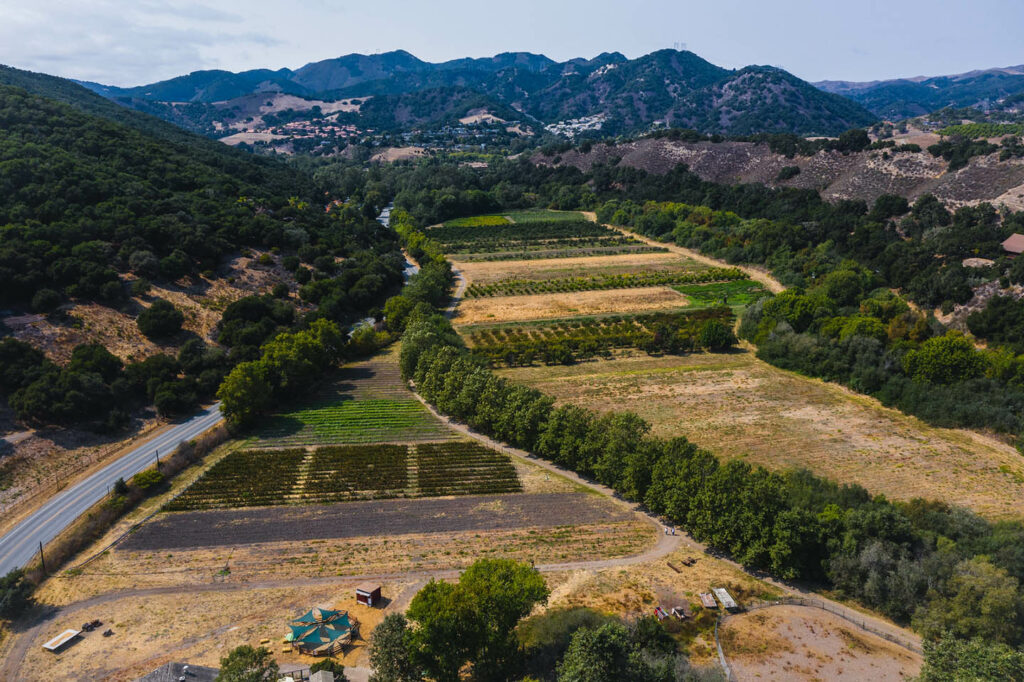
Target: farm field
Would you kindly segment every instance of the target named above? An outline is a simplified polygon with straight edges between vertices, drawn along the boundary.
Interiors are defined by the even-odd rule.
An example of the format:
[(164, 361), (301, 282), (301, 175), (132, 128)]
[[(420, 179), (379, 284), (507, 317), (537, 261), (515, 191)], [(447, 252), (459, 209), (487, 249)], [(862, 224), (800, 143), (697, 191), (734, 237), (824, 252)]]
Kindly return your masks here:
[(680, 273), (703, 272), (712, 267), (670, 252), (660, 253), (650, 253), (578, 257), (573, 258), (534, 259), (523, 261), (504, 260), (498, 261), (463, 261), (452, 259), (453, 265), (473, 284), (485, 285), (511, 279), (522, 280), (541, 280), (601, 275), (619, 275), (639, 272), (658, 273)]
[(500, 262), (507, 261), (516, 262), (536, 260), (574, 259), (588, 257), (606, 257), (617, 255), (668, 254), (667, 248), (645, 244), (641, 242), (628, 241), (604, 245), (583, 246), (579, 244), (557, 245), (538, 247), (531, 249), (496, 250), (460, 253), (450, 260), (461, 263), (474, 262)]
[(668, 286), (627, 289), (481, 298), (461, 301), (452, 322), (457, 326), (485, 323), (520, 321), (630, 312), (636, 313), (663, 310), (681, 309), (689, 305), (689, 299)]
[(296, 405), (292, 411), (273, 416), (260, 428), (256, 430), (250, 442), (251, 447), (289, 447), (318, 445), (393, 442), (406, 443), (452, 439), (456, 436), (440, 422), (431, 416), (402, 381), (397, 363), (397, 346), (367, 360), (347, 365), (309, 399)]
[(632, 514), (598, 496), (581, 493), (538, 493), (534, 494), (473, 496), (408, 500), (375, 500), (336, 505), (297, 506), (186, 512), (161, 515), (128, 537), (120, 546), (125, 550), (176, 550), (273, 542), (302, 541), (411, 533), (446, 533), (470, 531), (512, 530), (523, 527), (546, 527), (627, 521), (633, 518)]
[(414, 446), (381, 444), (354, 446), (330, 446), (313, 449), (263, 450), (237, 450), (221, 459), (190, 487), (166, 506), (167, 511), (179, 511), (292, 504), (320, 504), (355, 500), (519, 492), (522, 488), (508, 456), (485, 447), (476, 442), (448, 441), (440, 443), (422, 443)]
[(826, 611), (798, 606), (778, 606), (728, 617), (720, 629), (720, 637), (725, 654), (737, 681), (784, 678), (796, 682), (824, 680), (894, 682), (911, 678), (920, 673), (923, 657), (873, 634), (864, 631)]
[(678, 291), (688, 297), (693, 308), (726, 305), (737, 311), (741, 310), (759, 298), (765, 295), (765, 289), (759, 284), (746, 278), (733, 281), (704, 284), (690, 284), (673, 287)]
[(653, 357), (637, 354), (606, 361), (568, 366), (527, 367), (499, 370), (501, 375), (537, 388), (563, 403), (570, 402), (599, 411), (630, 410), (652, 423), (654, 435), (666, 437), (683, 435), (725, 458), (742, 457), (775, 470), (803, 467), (836, 481), (859, 483), (872, 493), (905, 500), (920, 496), (966, 506), (989, 518), (1024, 517), (1024, 462), (1012, 447), (968, 431), (936, 428), (837, 386), (780, 370), (756, 359), (749, 350), (728, 354)]
[(700, 333), (708, 320), (716, 319), (729, 328), (735, 320), (729, 308), (702, 309), (702, 310), (629, 316), (587, 317), (548, 322), (527, 322), (509, 325), (475, 326), (463, 330), (464, 337), (475, 354), (485, 357), (493, 364), (528, 365), (534, 362), (557, 363), (601, 357), (611, 357), (612, 351), (627, 348), (660, 351), (665, 347), (674, 352), (698, 350)]
[(668, 285), (679, 287), (679, 285), (696, 285), (713, 282), (727, 282), (731, 280), (744, 280), (743, 272), (733, 268), (710, 268), (700, 272), (625, 273), (537, 280), (525, 279), (508, 279), (488, 284), (471, 284), (466, 291), (466, 298), (472, 298), (511, 295), (528, 295), (546, 293), (618, 289)]
[(504, 215), (488, 215), (456, 219), (427, 229), (427, 235), (441, 244), (448, 254), (467, 254), (469, 259), (476, 259), (487, 253), (490, 260), (502, 257), (517, 259), (520, 252), (553, 252), (557, 255), (577, 249), (597, 249), (630, 247), (645, 248), (639, 240), (587, 219), (581, 213), (542, 211), (523, 211)]

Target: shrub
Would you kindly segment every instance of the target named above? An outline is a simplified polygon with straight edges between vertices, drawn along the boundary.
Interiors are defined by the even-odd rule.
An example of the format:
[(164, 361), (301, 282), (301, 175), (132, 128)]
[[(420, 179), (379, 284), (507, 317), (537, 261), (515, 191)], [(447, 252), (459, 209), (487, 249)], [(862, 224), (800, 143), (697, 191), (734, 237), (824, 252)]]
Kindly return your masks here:
[(33, 297), (31, 303), (32, 309), (37, 312), (50, 312), (56, 309), (60, 303), (61, 297), (59, 293), (52, 289), (40, 289)]
[(154, 469), (150, 469), (141, 472), (135, 475), (132, 479), (132, 484), (141, 490), (145, 492), (158, 485), (164, 481), (164, 476), (161, 472)]
[(163, 299), (159, 299), (139, 315), (137, 322), (139, 330), (150, 339), (163, 339), (174, 335), (181, 331), (184, 315), (171, 303)]
[(139, 278), (132, 282), (130, 287), (131, 295), (137, 297), (142, 297), (147, 295), (151, 289), (151, 284), (149, 280), (145, 278)]
[(798, 166), (784, 166), (779, 172), (776, 177), (776, 181), (781, 182), (791, 179), (800, 174), (801, 170)]

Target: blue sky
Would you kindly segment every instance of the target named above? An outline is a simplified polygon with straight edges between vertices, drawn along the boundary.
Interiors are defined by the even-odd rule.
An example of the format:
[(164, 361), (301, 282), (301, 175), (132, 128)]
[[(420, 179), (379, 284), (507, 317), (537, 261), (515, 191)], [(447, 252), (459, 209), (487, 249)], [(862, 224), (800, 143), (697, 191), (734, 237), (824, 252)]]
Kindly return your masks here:
[(0, 63), (65, 76), (118, 85), (143, 84), (200, 69), (296, 68), (306, 63), (354, 52), (375, 52), (402, 48), (430, 61), (514, 51), (540, 52), (558, 60), (616, 50), (631, 58), (680, 43), (713, 63), (732, 68), (754, 63), (780, 66), (805, 79), (871, 80), (907, 76), (954, 73), (980, 68), (1024, 64), (1024, 3), (1020, 0), (862, 0), (855, 2), (816, 0), (674, 0), (569, 0), (433, 0), (425, 3), (402, 0), (263, 0), (203, 2), (187, 0), (0, 0)]

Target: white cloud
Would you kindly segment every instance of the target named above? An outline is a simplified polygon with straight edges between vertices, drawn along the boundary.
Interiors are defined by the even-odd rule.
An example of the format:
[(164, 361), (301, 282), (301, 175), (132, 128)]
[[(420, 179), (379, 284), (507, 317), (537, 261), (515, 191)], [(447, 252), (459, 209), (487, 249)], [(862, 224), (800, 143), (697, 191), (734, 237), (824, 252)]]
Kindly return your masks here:
[(121, 2), (114, 0), (95, 0), (87, 3), (56, 0), (38, 0), (29, 10), (18, 0), (0, 0), (0, 62), (22, 68), (117, 85), (134, 85), (171, 77), (199, 69), (218, 67), (223, 49), (261, 51), (280, 42), (271, 35), (251, 30), (239, 14), (193, 3), (156, 0)]

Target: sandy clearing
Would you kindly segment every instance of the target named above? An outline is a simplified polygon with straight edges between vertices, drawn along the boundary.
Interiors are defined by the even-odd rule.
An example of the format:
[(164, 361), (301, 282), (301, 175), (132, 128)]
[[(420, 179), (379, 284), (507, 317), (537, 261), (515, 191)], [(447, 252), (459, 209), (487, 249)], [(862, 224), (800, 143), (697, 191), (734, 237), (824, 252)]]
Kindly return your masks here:
[(646, 287), (631, 289), (594, 291), (469, 299), (460, 303), (452, 319), (455, 326), (497, 321), (507, 322), (614, 313), (631, 313), (680, 308), (688, 305), (688, 298), (669, 287)]
[(534, 280), (601, 275), (626, 274), (640, 272), (695, 272), (709, 269), (709, 265), (669, 252), (657, 253), (623, 254), (615, 255), (509, 261), (466, 261), (452, 260), (453, 266), (463, 272), (471, 283), (486, 284), (513, 278)]
[(719, 630), (723, 648), (736, 679), (741, 682), (764, 679), (784, 679), (796, 682), (819, 680), (893, 682), (914, 677), (921, 671), (922, 657), (873, 634), (864, 631), (825, 611), (800, 606), (778, 606), (729, 617)]
[(422, 157), (428, 154), (423, 147), (409, 146), (407, 147), (395, 147), (386, 149), (373, 155), (370, 159), (371, 162), (392, 162), (404, 160), (410, 160)]
[(936, 428), (842, 387), (777, 369), (746, 352), (655, 357), (642, 354), (569, 366), (505, 369), (498, 373), (557, 397), (558, 402), (570, 402), (599, 411), (631, 410), (652, 423), (654, 434), (665, 437), (683, 435), (724, 458), (741, 458), (776, 470), (805, 467), (832, 480), (861, 484), (872, 494), (881, 493), (898, 500), (922, 497), (966, 506), (989, 518), (1019, 518), (1024, 516), (1024, 462), (1013, 448), (993, 438), (965, 430)]
[(258, 142), (272, 142), (277, 140), (286, 139), (286, 135), (280, 135), (268, 132), (241, 132), (220, 138), (220, 141), (226, 144), (234, 146), (242, 143), (251, 144)]

